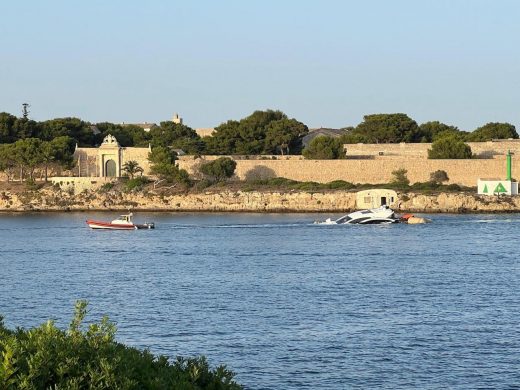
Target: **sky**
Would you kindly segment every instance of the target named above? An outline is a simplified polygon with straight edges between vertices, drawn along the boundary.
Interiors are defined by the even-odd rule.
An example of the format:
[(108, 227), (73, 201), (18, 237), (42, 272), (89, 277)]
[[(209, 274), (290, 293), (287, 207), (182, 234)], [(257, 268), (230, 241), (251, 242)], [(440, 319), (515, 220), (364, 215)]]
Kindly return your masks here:
[(136, 1), (132, 0), (32, 0), (16, 1), (0, 0), (0, 110), (20, 116), (22, 102), (30, 103), (30, 118), (37, 120), (74, 116), (92, 122), (108, 121), (117, 123), (158, 122), (169, 119), (177, 112), (193, 128), (214, 127), (230, 119), (241, 119), (256, 110), (277, 109), (313, 128), (356, 126), (366, 114), (403, 112), (420, 123), (436, 120), (470, 131), (488, 122), (510, 122), (520, 129), (520, 1), (512, 0), (313, 0), (163, 0)]

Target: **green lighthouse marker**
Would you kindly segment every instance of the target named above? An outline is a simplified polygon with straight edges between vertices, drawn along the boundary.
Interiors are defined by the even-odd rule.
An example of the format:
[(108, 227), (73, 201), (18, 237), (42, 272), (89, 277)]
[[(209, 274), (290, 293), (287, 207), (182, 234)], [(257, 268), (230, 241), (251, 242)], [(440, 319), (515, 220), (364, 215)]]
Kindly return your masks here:
[(509, 149), (508, 152), (506, 156), (507, 166), (507, 176), (506, 180), (511, 181), (512, 179), (512, 157), (511, 157), (512, 155)]

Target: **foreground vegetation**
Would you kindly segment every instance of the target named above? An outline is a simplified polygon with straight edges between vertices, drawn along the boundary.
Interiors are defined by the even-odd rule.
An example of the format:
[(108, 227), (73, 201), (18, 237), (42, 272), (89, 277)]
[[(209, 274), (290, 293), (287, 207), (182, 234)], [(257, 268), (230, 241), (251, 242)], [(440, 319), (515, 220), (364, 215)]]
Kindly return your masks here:
[(82, 324), (86, 314), (86, 301), (77, 301), (75, 315), (67, 331), (59, 330), (52, 321), (30, 330), (18, 329), (14, 331), (6, 329), (0, 318), (0, 388), (5, 389), (184, 389), (234, 390), (243, 388), (233, 380), (233, 373), (222, 366), (211, 370), (205, 358), (179, 358), (171, 364), (165, 356), (156, 356), (147, 351), (143, 351), (123, 345), (115, 341), (115, 325), (105, 317), (100, 323), (92, 323), (84, 330)]

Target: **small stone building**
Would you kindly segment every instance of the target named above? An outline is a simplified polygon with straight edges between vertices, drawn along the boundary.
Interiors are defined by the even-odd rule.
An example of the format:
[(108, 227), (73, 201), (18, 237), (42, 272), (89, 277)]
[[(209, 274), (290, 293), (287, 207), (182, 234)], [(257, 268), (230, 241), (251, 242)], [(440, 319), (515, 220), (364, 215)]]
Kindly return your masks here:
[(391, 207), (398, 203), (398, 197), (396, 191), (388, 189), (371, 189), (357, 192), (356, 197), (356, 207), (359, 209), (365, 209), (376, 208), (385, 205)]

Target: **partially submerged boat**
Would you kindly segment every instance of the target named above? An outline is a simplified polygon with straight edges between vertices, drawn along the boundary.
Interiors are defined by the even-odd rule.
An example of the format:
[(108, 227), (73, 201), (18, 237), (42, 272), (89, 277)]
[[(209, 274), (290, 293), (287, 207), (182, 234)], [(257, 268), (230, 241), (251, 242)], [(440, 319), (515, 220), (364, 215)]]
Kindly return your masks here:
[(406, 214), (400, 217), (396, 216), (395, 212), (387, 205), (381, 206), (381, 207), (356, 211), (341, 217), (335, 220), (329, 218), (322, 222), (316, 222), (319, 224), (333, 225), (348, 224), (384, 224), (399, 223), (419, 224), (431, 222), (428, 218), (416, 217), (412, 214)]
[(385, 224), (396, 223), (400, 221), (395, 215), (394, 211), (387, 206), (382, 206), (378, 208), (376, 208), (356, 211), (349, 214), (343, 216), (335, 220), (329, 218), (321, 223), (328, 224)]
[(122, 215), (118, 217), (118, 218), (109, 222), (104, 221), (88, 220), (86, 222), (90, 228), (95, 229), (121, 230), (126, 230), (149, 229), (154, 229), (156, 225), (152, 222), (146, 222), (142, 224), (137, 224), (132, 221), (133, 213)]

